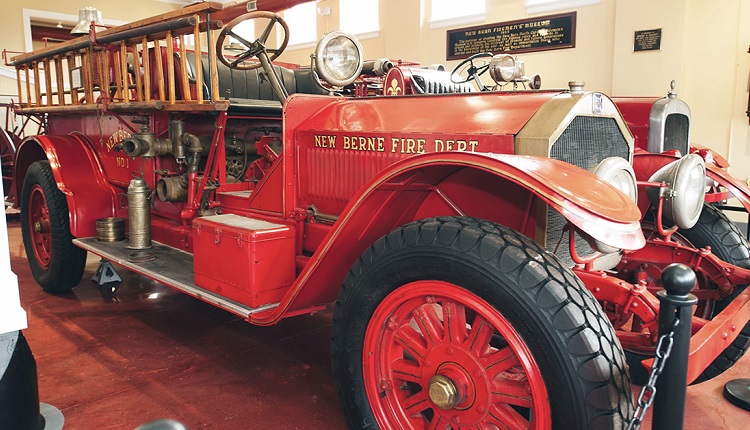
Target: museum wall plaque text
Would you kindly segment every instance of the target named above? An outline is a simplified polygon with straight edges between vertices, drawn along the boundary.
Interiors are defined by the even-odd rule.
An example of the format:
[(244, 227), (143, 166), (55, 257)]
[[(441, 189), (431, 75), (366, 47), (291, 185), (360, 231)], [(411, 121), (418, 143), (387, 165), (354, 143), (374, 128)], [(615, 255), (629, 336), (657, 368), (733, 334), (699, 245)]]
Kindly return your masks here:
[(531, 52), (575, 47), (576, 12), (552, 15), (464, 28), (447, 31), (447, 60), (463, 59), (480, 52), (490, 52), (494, 54)]

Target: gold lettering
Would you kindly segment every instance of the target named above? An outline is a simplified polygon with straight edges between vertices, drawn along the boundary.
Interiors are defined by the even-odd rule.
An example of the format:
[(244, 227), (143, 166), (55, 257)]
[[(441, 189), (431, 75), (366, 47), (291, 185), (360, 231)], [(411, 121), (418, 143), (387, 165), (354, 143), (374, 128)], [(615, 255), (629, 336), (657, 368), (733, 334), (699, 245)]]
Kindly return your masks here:
[(456, 146), (457, 151), (465, 151), (467, 147), (467, 142), (464, 140), (457, 140), (456, 142), (457, 148)]
[(399, 139), (394, 137), (392, 138), (391, 139), (392, 147), (391, 152), (394, 153), (396, 152), (399, 141)]
[(125, 157), (119, 157), (119, 156), (115, 158), (116, 163), (116, 167), (127, 168), (129, 168), (129, 159)]
[(445, 150), (443, 141), (439, 139), (435, 139), (434, 142), (435, 148), (433, 149), (437, 152), (441, 152)]
[(425, 139), (418, 139), (416, 140), (417, 144), (417, 153), (421, 153), (419, 154), (425, 153), (425, 148), (424, 148), (426, 141)]
[(405, 153), (416, 153), (416, 148), (415, 150), (416, 143), (414, 139), (408, 138), (406, 140), (406, 148)]
[(314, 138), (315, 142), (313, 146), (323, 148), (336, 148), (335, 144), (336, 136), (330, 135), (315, 135)]
[(384, 152), (384, 138), (382, 137), (378, 137), (377, 140), (377, 151), (380, 152)]
[(478, 144), (478, 141), (476, 140), (470, 140), (468, 143), (471, 148), (471, 152), (475, 152), (475, 149)]

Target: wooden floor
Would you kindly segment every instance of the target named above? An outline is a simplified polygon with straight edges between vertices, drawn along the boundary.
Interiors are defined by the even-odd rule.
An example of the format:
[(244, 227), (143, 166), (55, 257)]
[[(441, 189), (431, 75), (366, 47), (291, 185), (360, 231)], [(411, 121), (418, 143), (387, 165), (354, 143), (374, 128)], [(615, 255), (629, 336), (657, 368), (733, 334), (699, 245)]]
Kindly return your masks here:
[[(29, 327), (24, 332), (36, 358), (39, 377), (40, 400), (59, 408), (65, 416), (65, 429), (131, 429), (142, 423), (161, 418), (171, 418), (181, 421), (190, 429), (345, 429), (330, 369), (330, 312), (295, 317), (268, 328), (252, 326), (226, 312), (140, 276), (121, 270), (124, 281), (116, 292), (100, 289), (90, 280), (99, 261), (90, 255), (83, 282), (68, 295), (55, 296), (42, 292), (31, 276), (22, 246), (19, 224), (11, 221), (9, 230), (12, 266), (19, 279), (22, 304), (29, 317)], [(732, 369), (714, 380), (687, 389), (686, 429), (748, 429), (750, 413), (733, 406), (722, 397), (723, 384), (730, 379), (750, 377), (750, 357), (749, 353)]]

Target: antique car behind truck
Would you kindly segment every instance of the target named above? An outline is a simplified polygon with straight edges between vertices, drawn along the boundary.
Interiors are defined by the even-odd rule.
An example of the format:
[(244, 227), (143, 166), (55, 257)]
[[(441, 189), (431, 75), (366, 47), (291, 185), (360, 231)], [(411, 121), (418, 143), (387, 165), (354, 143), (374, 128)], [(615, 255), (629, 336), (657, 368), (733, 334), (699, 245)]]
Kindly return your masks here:
[[(333, 370), (347, 423), (352, 428), (623, 428), (633, 415), (630, 378), (620, 341), (647, 348), (655, 342), (658, 302), (648, 289), (610, 275), (626, 252), (644, 247), (632, 161), (634, 140), (613, 102), (603, 94), (581, 90), (382, 97), (346, 97), (343, 90), (357, 78), (363, 68), (361, 48), (355, 38), (338, 31), (325, 36), (314, 54), (314, 68), (281, 67), (270, 62), (285, 49), (289, 29), (275, 12), (300, 1), (261, 0), (236, 4), (201, 3), (152, 18), (103, 31), (11, 59), (19, 77), (18, 114), (43, 119), (46, 134), (28, 137), (19, 144), (13, 170), (20, 203), (23, 241), (34, 277), (46, 292), (67, 293), (81, 281), (87, 251), (233, 313), (256, 325), (271, 325), (286, 317), (317, 311), (335, 300), (332, 343)], [(712, 321), (695, 318), (688, 380), (693, 380), (735, 340), (750, 316), (750, 293), (742, 292)], [(669, 165), (678, 174), (650, 184), (658, 206), (677, 219), (695, 221), (703, 194), (671, 192), (706, 180), (702, 160)], [(709, 261), (718, 283), (750, 279), (748, 271), (725, 263), (709, 253), (686, 248), (679, 261)], [(245, 40), (232, 30), (245, 19), (268, 20), (256, 41)], [(221, 49), (229, 36), (246, 46), (244, 53), (227, 57)], [(127, 218), (127, 241), (105, 226)], [(45, 87), (22, 86), (20, 76), (32, 76)], [(283, 34), (275, 48), (266, 46), (274, 28)], [(185, 36), (190, 35), (205, 49), (188, 49)]]
[[(647, 180), (660, 168), (688, 154), (697, 154), (705, 161), (707, 178), (705, 200), (700, 217), (692, 228), (679, 228), (671, 238), (682, 245), (697, 248), (706, 248), (723, 260), (739, 267), (750, 268), (750, 252), (746, 236), (742, 234), (737, 226), (728, 219), (723, 210), (730, 210), (750, 212), (750, 190), (746, 181), (732, 176), (727, 170), (729, 162), (713, 150), (690, 143), (691, 112), (687, 103), (677, 97), (673, 80), (666, 97), (613, 97), (635, 139), (634, 170), (639, 180)], [(717, 285), (707, 271), (698, 270), (698, 289), (694, 292), (700, 300), (700, 304), (696, 309), (696, 316), (710, 319), (717, 315), (739, 294), (746, 288), (745, 284), (733, 288)], [(649, 286), (660, 288), (659, 276), (660, 268), (650, 263), (651, 248), (660, 246), (656, 241), (649, 241), (646, 247), (632, 253), (618, 267), (618, 271), (631, 281), (646, 280)], [(723, 372), (741, 358), (750, 346), (750, 325), (746, 325), (729, 349), (706, 370), (698, 381), (708, 379)], [(638, 203), (644, 215), (644, 233), (648, 236), (654, 232), (653, 213), (648, 210), (648, 202), (642, 200)], [(723, 203), (734, 197), (742, 207), (730, 206)]]
[[(642, 214), (642, 225), (647, 241), (645, 246), (637, 250), (626, 250), (617, 266), (609, 273), (635, 284), (641, 284), (654, 294), (662, 288), (660, 275), (667, 266), (678, 260), (674, 257), (680, 253), (693, 261), (688, 263), (698, 275), (698, 284), (694, 293), (700, 301), (694, 315), (704, 320), (714, 319), (747, 287), (747, 280), (716, 277), (717, 267), (714, 261), (697, 257), (695, 253), (708, 250), (719, 259), (741, 268), (750, 269), (750, 250), (746, 239), (721, 210), (729, 207), (714, 205), (736, 196), (746, 211), (750, 206), (750, 189), (745, 182), (731, 176), (726, 170), (729, 162), (708, 148), (696, 147), (689, 145), (690, 111), (688, 104), (677, 98), (673, 83), (667, 97), (612, 97), (635, 139), (633, 166), (640, 190), (638, 204)], [(438, 70), (433, 66), (425, 67), (404, 66), (380, 59), (380, 72), (359, 80), (358, 95), (430, 94), (471, 92), (479, 90), (510, 92), (503, 88), (510, 85), (515, 93), (519, 87), (528, 88), (530, 94), (539, 93), (541, 78), (537, 75), (526, 77), (523, 61), (509, 54), (478, 53), (464, 60), (450, 73)], [(661, 203), (648, 195), (649, 182), (657, 171), (689, 154), (693, 162), (699, 155), (706, 168), (706, 191), (703, 201), (695, 199), (684, 208), (697, 216), (694, 222), (677, 226), (677, 231), (665, 230), (659, 231), (654, 219)], [(731, 367), (750, 348), (750, 324), (746, 324), (737, 337), (694, 381), (700, 382), (716, 376)], [(645, 344), (637, 339), (621, 337), (634, 381), (641, 385), (648, 379), (647, 369), (637, 363), (654, 355), (653, 341)], [(614, 327), (639, 327), (641, 316), (615, 311), (609, 313)], [(488, 72), (495, 84), (494, 88), (486, 86), (479, 77)], [(663, 227), (674, 228), (674, 221), (667, 215), (663, 220)], [(573, 162), (581, 167), (591, 170), (595, 165)], [(704, 186), (697, 180), (695, 190), (700, 190)], [(583, 82), (574, 82), (574, 87), (583, 88)], [(617, 306), (603, 301), (605, 308)]]

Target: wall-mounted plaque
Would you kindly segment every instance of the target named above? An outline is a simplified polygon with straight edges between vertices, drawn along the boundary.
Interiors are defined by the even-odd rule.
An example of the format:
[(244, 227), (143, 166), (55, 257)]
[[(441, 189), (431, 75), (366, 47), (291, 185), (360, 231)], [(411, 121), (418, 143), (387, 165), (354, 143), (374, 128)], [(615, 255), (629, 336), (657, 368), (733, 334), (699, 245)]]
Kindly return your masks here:
[(464, 28), (447, 31), (447, 60), (463, 59), (480, 52), (503, 53), (517, 53), (550, 50), (575, 47), (576, 12), (545, 16), (526, 19)]
[(634, 31), (634, 52), (660, 50), (661, 37), (662, 33), (662, 29), (654, 29), (650, 30)]

